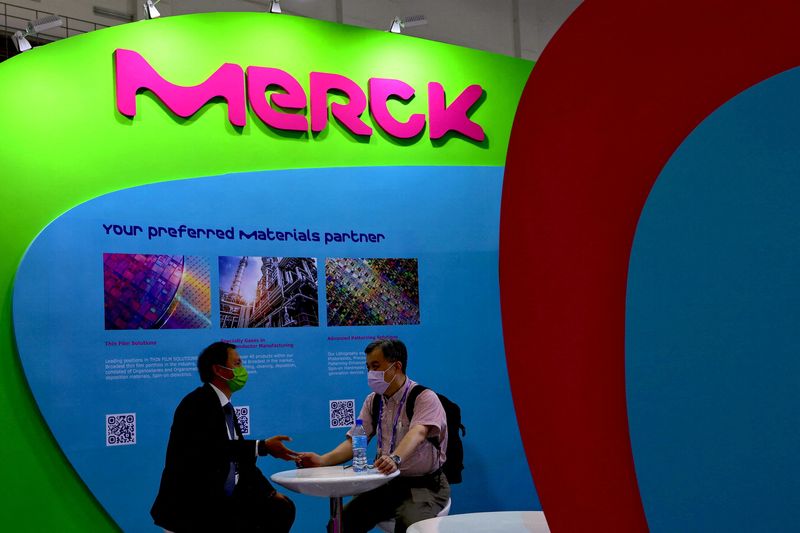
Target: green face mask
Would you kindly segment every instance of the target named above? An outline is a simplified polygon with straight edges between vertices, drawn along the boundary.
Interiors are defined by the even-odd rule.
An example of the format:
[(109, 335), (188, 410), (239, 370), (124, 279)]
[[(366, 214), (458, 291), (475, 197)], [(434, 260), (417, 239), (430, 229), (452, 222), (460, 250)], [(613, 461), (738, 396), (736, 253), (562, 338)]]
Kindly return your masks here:
[(232, 378), (227, 380), (227, 383), (229, 387), (231, 392), (235, 392), (241, 390), (245, 385), (247, 381), (248, 377), (247, 371), (244, 366), (240, 366), (235, 368), (221, 367), (232, 371), (234, 375)]

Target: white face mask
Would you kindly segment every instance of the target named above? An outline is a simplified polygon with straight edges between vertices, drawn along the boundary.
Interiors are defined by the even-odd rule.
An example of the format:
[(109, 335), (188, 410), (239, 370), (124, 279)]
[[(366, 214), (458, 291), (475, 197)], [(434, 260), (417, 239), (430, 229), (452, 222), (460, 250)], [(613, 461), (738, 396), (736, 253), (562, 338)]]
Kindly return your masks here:
[(368, 371), (368, 385), (371, 390), (380, 395), (384, 394), (394, 380), (397, 376), (397, 371), (390, 382), (385, 382), (385, 374), (389, 369), (388, 367), (385, 371), (376, 370)]

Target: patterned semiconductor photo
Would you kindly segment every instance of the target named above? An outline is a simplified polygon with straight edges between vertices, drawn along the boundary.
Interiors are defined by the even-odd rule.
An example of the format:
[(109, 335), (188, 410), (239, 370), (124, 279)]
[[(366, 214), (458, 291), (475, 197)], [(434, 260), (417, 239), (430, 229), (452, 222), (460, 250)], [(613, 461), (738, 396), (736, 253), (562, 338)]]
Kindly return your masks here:
[(207, 259), (203, 257), (137, 254), (103, 254), (105, 330), (158, 329), (195, 329), (211, 327), (210, 310), (211, 305), (210, 268)]
[(354, 258), (328, 258), (326, 263), (327, 326), (411, 325), (420, 323), (418, 267), (418, 262), (416, 258), (384, 259)]
[(264, 328), (319, 326), (317, 269), (316, 258), (221, 256), (219, 260), (220, 328)]

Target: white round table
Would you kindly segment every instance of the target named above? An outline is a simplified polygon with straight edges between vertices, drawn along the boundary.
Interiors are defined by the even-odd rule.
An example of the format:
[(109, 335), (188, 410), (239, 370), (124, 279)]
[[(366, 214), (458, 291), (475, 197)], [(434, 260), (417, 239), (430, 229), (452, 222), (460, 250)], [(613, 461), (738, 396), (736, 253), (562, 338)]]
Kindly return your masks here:
[(393, 478), (399, 475), (399, 471), (386, 475), (373, 470), (357, 473), (350, 468), (346, 469), (342, 466), (294, 469), (276, 473), (271, 476), (272, 481), (292, 491), (307, 495), (330, 498), (330, 509), (334, 533), (340, 533), (342, 529), (342, 497), (359, 494), (383, 485)]
[(459, 514), (440, 517), (423, 520), (412, 525), (407, 529), (407, 533), (549, 533), (549, 528), (542, 511), (506, 511), (504, 512), (492, 512)]

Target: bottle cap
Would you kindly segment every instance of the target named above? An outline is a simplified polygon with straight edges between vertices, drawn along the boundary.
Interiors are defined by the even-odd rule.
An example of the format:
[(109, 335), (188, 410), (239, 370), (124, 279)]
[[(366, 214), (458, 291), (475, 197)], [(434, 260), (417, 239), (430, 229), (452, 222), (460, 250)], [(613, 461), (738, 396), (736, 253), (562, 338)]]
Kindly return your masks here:
[(362, 419), (356, 419), (356, 425), (363, 425), (363, 423)]

